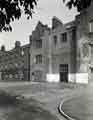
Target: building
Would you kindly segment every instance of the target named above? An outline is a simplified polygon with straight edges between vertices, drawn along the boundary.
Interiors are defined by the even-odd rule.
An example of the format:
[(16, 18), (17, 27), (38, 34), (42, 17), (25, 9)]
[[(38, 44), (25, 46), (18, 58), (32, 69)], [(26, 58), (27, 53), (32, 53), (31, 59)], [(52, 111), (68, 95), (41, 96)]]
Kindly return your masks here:
[(82, 11), (81, 11), (80, 15), (76, 16), (76, 27), (77, 43), (77, 72), (76, 70), (77, 74), (76, 75), (77, 81), (81, 82), (90, 83), (93, 81), (93, 13), (92, 15), (93, 7), (93, 1), (91, 1), (91, 4), (89, 8), (85, 9)]
[(89, 8), (83, 10), (76, 16), (74, 21), (65, 24), (60, 20), (56, 17), (53, 17), (52, 22), (52, 27), (50, 28), (46, 25), (44, 25), (39, 21), (35, 28), (35, 29), (30, 36), (30, 43), (26, 45), (22, 46), (21, 46), (19, 41), (18, 40), (15, 44), (15, 48), (9, 51), (5, 50), (4, 46), (2, 46), (0, 53), (0, 76), (2, 80), (6, 80), (6, 81), (10, 80), (14, 81), (19, 80), (17, 81), (27, 80), (25, 81), (48, 82), (64, 82), (85, 83), (91, 83), (93, 80), (93, 28), (93, 13), (92, 15), (93, 7), (93, 2), (92, 2)]
[(70, 72), (73, 76), (74, 73), (76, 73), (76, 30), (75, 21), (72, 22), (64, 25), (63, 24), (58, 18), (54, 17), (52, 20), (52, 28), (49, 28), (45, 25), (44, 25), (40, 22), (39, 21), (35, 29), (30, 37), (31, 42), (30, 51), (31, 55), (30, 56), (30, 76), (32, 81), (39, 81), (46, 82), (44, 81), (55, 82), (60, 82), (58, 81), (68, 82), (69, 80), (68, 76), (71, 77)]
[(32, 33), (31, 40), (32, 43), (30, 49), (31, 56), (30, 57), (31, 64), (30, 65), (31, 70), (30, 72), (31, 80), (36, 81), (40, 81), (59, 82), (66, 82), (83, 83), (87, 83), (93, 81), (92, 79), (93, 75), (93, 39), (92, 41), (93, 35), (93, 17), (92, 13), (93, 7), (93, 2), (92, 2), (89, 8), (85, 9), (84, 10), (80, 12), (80, 14), (75, 17), (75, 20), (66, 24), (63, 24), (58, 18), (54, 17), (53, 16), (52, 22), (52, 26), (53, 27), (49, 28), (43, 25), (39, 22), (34, 32)]
[(49, 71), (47, 75), (47, 80), (53, 82), (51, 81), (60, 82), (68, 82), (73, 80), (71, 79), (75, 79), (74, 73), (75, 74), (76, 72), (76, 30), (75, 21), (69, 22), (71, 23), (63, 24), (58, 18), (54, 17), (52, 20), (52, 26), (49, 36), (49, 43), (50, 47), (49, 52)]
[(30, 57), (29, 50), (30, 44), (29, 44), (22, 46), (21, 46), (19, 41), (17, 41), (15, 42), (15, 46), (12, 50), (6, 51), (4, 46), (1, 47), (0, 54), (0, 79), (3, 81), (25, 81), (23, 80), (29, 81), (30, 79)]
[[(30, 47), (30, 54), (31, 52), (30, 59), (30, 76), (32, 81), (38, 81), (36, 82), (42, 81), (42, 82), (46, 81), (46, 75), (48, 71), (47, 69), (48, 67), (48, 60), (47, 56), (48, 58), (47, 51), (47, 47), (46, 49), (47, 45), (47, 39), (45, 39), (46, 37), (45, 38), (46, 34), (48, 38), (49, 28), (48, 29), (47, 25), (44, 25), (39, 21), (34, 31), (33, 31), (31, 36), (30, 37), (31, 46)], [(45, 35), (45, 31), (47, 31), (46, 33)]]

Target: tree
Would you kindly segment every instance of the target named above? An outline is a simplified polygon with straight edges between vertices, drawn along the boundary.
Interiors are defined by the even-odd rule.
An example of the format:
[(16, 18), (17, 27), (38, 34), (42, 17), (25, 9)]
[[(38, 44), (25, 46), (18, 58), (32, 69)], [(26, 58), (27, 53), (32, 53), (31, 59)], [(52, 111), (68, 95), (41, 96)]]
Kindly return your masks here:
[(22, 15), (23, 12), (26, 16), (27, 14), (27, 19), (31, 18), (32, 16), (33, 10), (35, 5), (37, 5), (37, 1), (39, 0), (0, 0), (0, 31), (4, 30), (7, 31), (12, 31), (11, 22), (16, 20), (16, 19), (20, 20), (19, 19)]
[[(72, 6), (77, 7), (77, 11), (79, 12), (84, 9), (89, 7), (91, 3), (92, 0), (69, 0), (66, 5), (69, 7), (70, 10), (72, 7)], [(66, 2), (68, 0), (63, 0), (63, 2)]]

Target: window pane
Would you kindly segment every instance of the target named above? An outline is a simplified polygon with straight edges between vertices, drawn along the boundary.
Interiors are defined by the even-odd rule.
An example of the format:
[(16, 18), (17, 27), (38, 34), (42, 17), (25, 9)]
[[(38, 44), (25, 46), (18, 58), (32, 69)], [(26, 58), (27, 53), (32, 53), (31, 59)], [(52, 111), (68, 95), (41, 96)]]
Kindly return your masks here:
[(89, 32), (93, 32), (93, 22), (92, 20), (89, 24)]
[(42, 40), (36, 40), (36, 48), (42, 48)]
[(57, 44), (57, 36), (55, 36), (57, 35), (53, 36), (54, 42), (55, 47)]
[(63, 32), (60, 36), (61, 43), (62, 42), (66, 42), (67, 40), (67, 33), (65, 32), (64, 34)]
[(36, 55), (36, 64), (38, 64), (42, 63), (42, 55)]

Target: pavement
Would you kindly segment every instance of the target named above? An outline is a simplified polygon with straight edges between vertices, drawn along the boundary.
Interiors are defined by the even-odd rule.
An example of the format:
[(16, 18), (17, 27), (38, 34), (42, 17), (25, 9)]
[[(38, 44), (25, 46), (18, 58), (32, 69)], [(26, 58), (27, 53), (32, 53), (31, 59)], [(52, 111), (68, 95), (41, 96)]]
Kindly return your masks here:
[(57, 83), (32, 83), (28, 82), (20, 83), (15, 82), (17, 83), (0, 83), (0, 88), (5, 90), (13, 94), (16, 93), (14, 94), (19, 94), (23, 96), (27, 99), (29, 99), (29, 103), (31, 102), (30, 100), (33, 99), (39, 102), (42, 108), (46, 110), (50, 111), (50, 113), (58, 117), (59, 120), (66, 120), (66, 118), (64, 118), (60, 113), (59, 115), (58, 109), (59, 103), (63, 100), (70, 97), (75, 96), (77, 91), (79, 90), (79, 91), (82, 89), (78, 89), (78, 87), (74, 84)]
[(93, 84), (88, 84), (87, 86), (82, 89), (82, 92), (77, 91), (77, 95), (78, 93), (79, 92), (79, 96), (75, 95), (77, 96), (73, 96), (71, 97), (73, 98), (69, 99), (63, 103), (61, 107), (65, 114), (74, 119), (75, 120), (93, 120)]

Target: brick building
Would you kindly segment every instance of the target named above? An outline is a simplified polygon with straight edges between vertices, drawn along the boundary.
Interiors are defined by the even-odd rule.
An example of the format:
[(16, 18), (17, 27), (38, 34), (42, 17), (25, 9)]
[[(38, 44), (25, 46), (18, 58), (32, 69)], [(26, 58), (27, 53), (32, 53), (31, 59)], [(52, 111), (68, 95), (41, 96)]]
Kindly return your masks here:
[(15, 44), (15, 48), (11, 49), (13, 50), (6, 51), (4, 46), (1, 47), (0, 54), (0, 79), (6, 81), (22, 81), (26, 80), (26, 81), (30, 80), (30, 57), (29, 50), (30, 44), (29, 44), (22, 46), (21, 46), (19, 41), (16, 41)]

